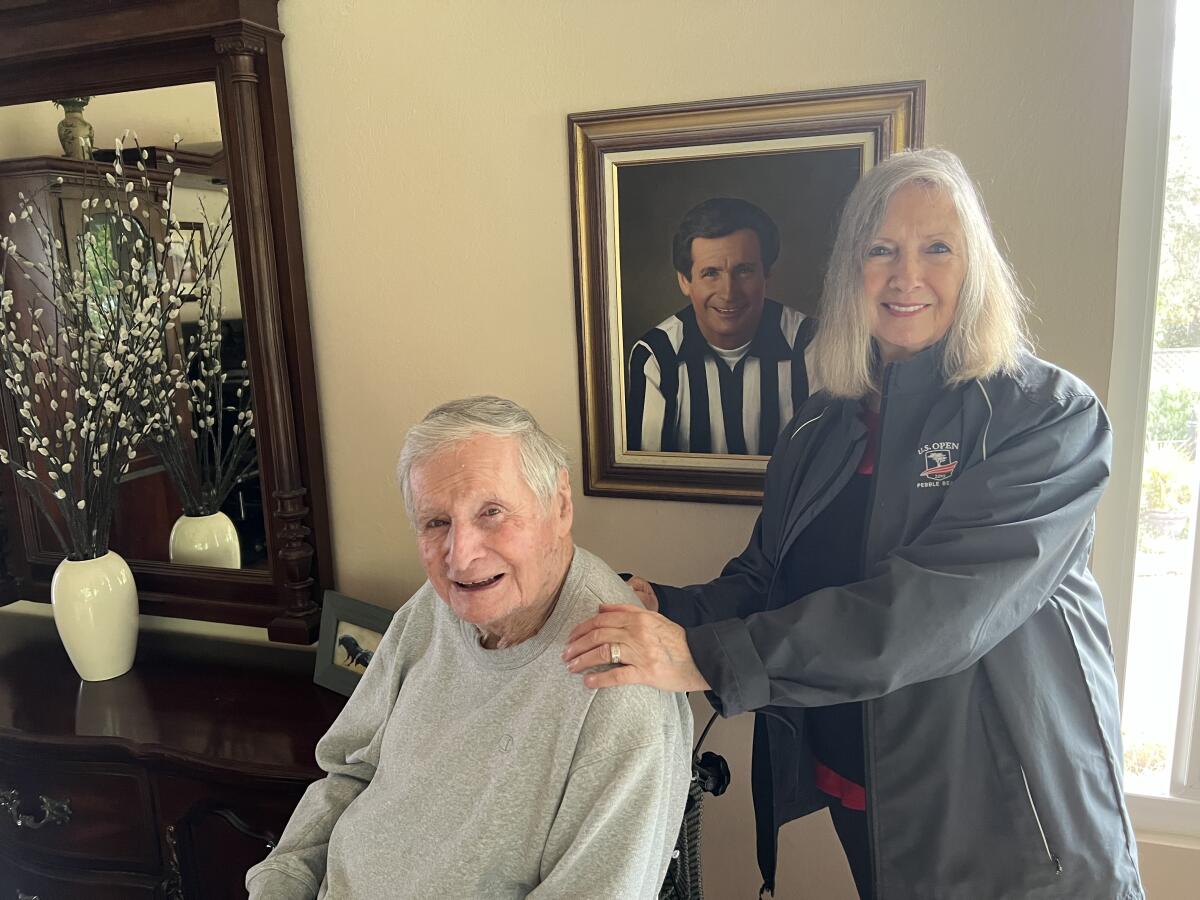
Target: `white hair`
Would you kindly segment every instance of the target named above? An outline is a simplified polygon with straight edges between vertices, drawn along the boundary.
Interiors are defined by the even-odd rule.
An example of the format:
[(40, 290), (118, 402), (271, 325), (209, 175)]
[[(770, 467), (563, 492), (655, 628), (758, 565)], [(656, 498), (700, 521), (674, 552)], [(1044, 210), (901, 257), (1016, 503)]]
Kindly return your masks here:
[(956, 155), (940, 148), (900, 152), (870, 169), (854, 188), (842, 214), (828, 268), (811, 355), (812, 382), (837, 397), (858, 398), (878, 389), (878, 374), (863, 294), (863, 261), (885, 218), (890, 200), (899, 189), (911, 184), (922, 184), (944, 193), (954, 205), (965, 240), (965, 274), (954, 319), (946, 336), (941, 371), (948, 386), (1001, 373), (1016, 373), (1021, 355), (1030, 346), (1025, 323), (1026, 301), (1006, 260), (998, 247), (979, 193)]
[(543, 431), (529, 411), (512, 401), (494, 396), (474, 396), (449, 402), (436, 407), (407, 432), (397, 466), (397, 477), (410, 521), (415, 522), (415, 502), (411, 484), (412, 468), (447, 448), (479, 435), (518, 438), (522, 476), (545, 510), (549, 510), (558, 487), (559, 473), (569, 466), (565, 448)]

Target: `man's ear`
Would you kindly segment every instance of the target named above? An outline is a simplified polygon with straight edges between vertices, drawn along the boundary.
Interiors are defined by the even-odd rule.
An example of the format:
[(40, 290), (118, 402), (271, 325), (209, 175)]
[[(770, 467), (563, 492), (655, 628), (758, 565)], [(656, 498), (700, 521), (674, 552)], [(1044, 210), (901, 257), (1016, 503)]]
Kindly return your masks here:
[(563, 528), (564, 533), (570, 533), (573, 523), (573, 502), (569, 474), (566, 468), (559, 469), (555, 501), (556, 516)]
[(684, 274), (677, 271), (677, 281), (682, 294), (690, 298), (690, 281)]

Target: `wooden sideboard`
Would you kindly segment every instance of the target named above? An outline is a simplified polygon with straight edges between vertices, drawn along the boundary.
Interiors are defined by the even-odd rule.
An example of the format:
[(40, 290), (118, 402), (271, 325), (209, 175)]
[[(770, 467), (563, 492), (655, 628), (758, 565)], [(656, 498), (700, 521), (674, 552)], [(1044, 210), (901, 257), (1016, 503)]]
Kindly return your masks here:
[(142, 633), (136, 666), (123, 677), (104, 682), (80, 682), (47, 618), (0, 614), (0, 900), (220, 900), (245, 897), (244, 870), (267, 854), (268, 842), (279, 834), (307, 784), (322, 775), (313, 762), (314, 746), (345, 703), (343, 697), (311, 683), (311, 655), (297, 650)]

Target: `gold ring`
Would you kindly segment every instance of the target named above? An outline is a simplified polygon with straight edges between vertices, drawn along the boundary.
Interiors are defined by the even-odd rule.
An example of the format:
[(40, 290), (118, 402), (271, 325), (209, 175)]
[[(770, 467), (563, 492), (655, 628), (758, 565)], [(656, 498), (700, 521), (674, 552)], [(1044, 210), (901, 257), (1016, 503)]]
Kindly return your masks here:
[(609, 649), (610, 663), (613, 665), (621, 665), (621, 649), (619, 643), (609, 643)]

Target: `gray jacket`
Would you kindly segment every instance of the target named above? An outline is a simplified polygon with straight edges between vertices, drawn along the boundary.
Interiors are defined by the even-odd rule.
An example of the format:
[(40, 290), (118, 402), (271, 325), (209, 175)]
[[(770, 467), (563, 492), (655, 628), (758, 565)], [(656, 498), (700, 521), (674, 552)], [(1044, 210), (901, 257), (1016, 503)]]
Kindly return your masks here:
[(938, 347), (901, 364), (889, 366), (884, 376), (879, 448), (865, 533), (864, 580), (798, 597), (784, 596), (776, 567), (798, 535), (849, 481), (867, 442), (857, 403), (814, 394), (783, 433), (767, 470), (764, 506), (747, 548), (711, 583), (684, 588), (657, 587), (664, 614), (687, 628), (689, 645), (723, 715), (757, 710), (753, 775), (763, 886), (773, 891), (777, 834), (780, 825), (828, 805), (829, 799), (815, 786), (803, 708), (863, 700), (867, 805), (876, 895), (881, 900), (959, 898), (1142, 898), (1135, 840), (1123, 797), (1118, 695), (1102, 597), (1087, 567), (1094, 527), (1093, 513), (1109, 473), (1111, 429), (1098, 399), (1080, 380), (1030, 355), (1023, 359), (1023, 374), (943, 387)]

